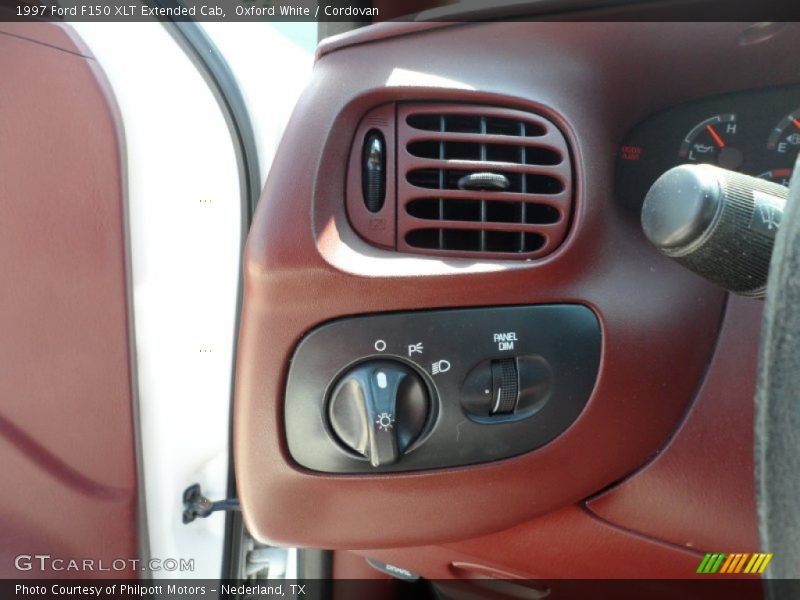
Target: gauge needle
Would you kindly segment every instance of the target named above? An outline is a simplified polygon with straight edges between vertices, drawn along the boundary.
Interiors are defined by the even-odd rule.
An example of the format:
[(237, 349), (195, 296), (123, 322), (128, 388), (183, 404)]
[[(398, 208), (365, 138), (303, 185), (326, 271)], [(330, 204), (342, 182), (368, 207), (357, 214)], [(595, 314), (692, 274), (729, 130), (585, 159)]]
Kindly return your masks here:
[(793, 117), (792, 121), (795, 126), (800, 129), (800, 119), (794, 118)]
[(706, 128), (714, 140), (720, 148), (725, 148), (725, 142), (713, 127), (714, 126), (710, 125), (706, 125)]

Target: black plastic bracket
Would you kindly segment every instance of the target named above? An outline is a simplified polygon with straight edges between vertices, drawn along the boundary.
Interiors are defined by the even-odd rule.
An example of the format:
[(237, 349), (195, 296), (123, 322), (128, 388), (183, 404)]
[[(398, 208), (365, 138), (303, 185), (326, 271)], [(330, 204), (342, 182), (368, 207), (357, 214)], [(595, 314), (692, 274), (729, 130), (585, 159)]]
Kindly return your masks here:
[(240, 511), (240, 504), (238, 499), (234, 498), (217, 501), (212, 501), (203, 495), (200, 484), (193, 484), (186, 488), (183, 493), (183, 506), (184, 508), (182, 521), (185, 525), (192, 522), (197, 518), (206, 518), (214, 512), (221, 511)]

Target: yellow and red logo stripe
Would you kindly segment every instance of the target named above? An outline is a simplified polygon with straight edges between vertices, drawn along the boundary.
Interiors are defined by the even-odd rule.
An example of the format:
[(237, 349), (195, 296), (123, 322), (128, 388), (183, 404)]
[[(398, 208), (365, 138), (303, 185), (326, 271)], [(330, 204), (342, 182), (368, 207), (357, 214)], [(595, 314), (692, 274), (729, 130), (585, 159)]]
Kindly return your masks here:
[(702, 560), (696, 572), (699, 574), (738, 574), (742, 573), (747, 574), (762, 574), (773, 556), (773, 553), (733, 553), (729, 554), (719, 553), (708, 553)]

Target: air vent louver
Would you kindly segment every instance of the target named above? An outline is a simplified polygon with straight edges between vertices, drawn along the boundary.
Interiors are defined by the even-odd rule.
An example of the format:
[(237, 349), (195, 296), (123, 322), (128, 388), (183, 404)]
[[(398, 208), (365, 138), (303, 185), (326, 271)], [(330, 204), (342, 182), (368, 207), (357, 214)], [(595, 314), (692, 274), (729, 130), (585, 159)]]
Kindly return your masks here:
[(570, 216), (572, 200), (572, 174), (569, 153), (564, 137), (554, 125), (541, 117), (521, 111), (483, 106), (451, 104), (404, 104), (398, 106), (397, 123), (397, 231), (397, 248), (405, 251), (438, 255), (504, 258), (538, 258), (551, 252), (564, 240)]

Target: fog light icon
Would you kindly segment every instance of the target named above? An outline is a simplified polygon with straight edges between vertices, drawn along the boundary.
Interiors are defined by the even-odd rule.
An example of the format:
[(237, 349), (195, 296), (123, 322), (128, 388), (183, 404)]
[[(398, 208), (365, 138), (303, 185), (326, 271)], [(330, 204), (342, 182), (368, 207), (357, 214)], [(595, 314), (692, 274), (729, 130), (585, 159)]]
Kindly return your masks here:
[(450, 362), (446, 360), (440, 360), (431, 364), (431, 369), (432, 375), (436, 375), (442, 373), (444, 373), (450, 370), (451, 366)]

